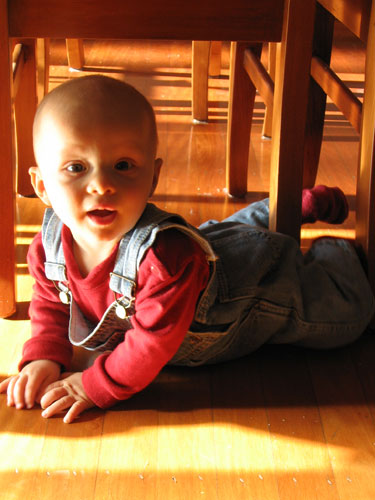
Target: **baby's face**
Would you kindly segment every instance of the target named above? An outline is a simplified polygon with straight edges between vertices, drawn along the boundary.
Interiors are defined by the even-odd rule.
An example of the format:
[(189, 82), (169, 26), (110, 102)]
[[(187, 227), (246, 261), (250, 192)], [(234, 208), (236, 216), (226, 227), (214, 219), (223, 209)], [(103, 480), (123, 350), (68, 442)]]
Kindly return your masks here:
[(150, 125), (147, 117), (133, 121), (120, 117), (94, 124), (84, 116), (75, 117), (67, 119), (57, 119), (52, 114), (44, 119), (37, 142), (36, 153), (39, 169), (36, 169), (41, 177), (35, 181), (37, 185), (36, 190), (45, 203), (50, 203), (58, 216), (70, 229), (76, 242), (85, 247), (91, 247), (101, 243), (116, 244), (126, 232), (133, 228), (143, 211), (149, 197), (156, 186), (162, 160), (155, 160), (155, 148), (151, 139)]

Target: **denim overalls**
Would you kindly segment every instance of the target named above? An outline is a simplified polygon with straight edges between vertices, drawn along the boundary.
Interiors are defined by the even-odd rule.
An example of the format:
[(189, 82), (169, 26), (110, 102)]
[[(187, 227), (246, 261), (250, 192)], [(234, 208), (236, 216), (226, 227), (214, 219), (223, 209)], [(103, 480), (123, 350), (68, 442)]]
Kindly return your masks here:
[(249, 353), (266, 343), (287, 343), (316, 348), (330, 348), (346, 344), (359, 337), (374, 315), (374, 299), (368, 282), (355, 251), (347, 240), (325, 238), (317, 241), (304, 257), (296, 241), (288, 236), (268, 231), (268, 199), (248, 206), (221, 222), (209, 221), (196, 230), (179, 216), (162, 211), (152, 204), (148, 205), (134, 229), (125, 235), (121, 241), (109, 285), (114, 293), (114, 300), (97, 326), (90, 324), (80, 311), (69, 289), (61, 240), (62, 223), (51, 209), (47, 209), (42, 227), (43, 243), (46, 255), (45, 271), (47, 278), (53, 280), (63, 302), (70, 304), (69, 338), (72, 343), (90, 350), (110, 351), (123, 339), (131, 325), (130, 320), (136, 299), (137, 272), (145, 252), (152, 246), (159, 231), (176, 228), (186, 233), (201, 245), (206, 254), (210, 267), (210, 281), (198, 300), (194, 319), (179, 349), (169, 364), (194, 366), (233, 359)]

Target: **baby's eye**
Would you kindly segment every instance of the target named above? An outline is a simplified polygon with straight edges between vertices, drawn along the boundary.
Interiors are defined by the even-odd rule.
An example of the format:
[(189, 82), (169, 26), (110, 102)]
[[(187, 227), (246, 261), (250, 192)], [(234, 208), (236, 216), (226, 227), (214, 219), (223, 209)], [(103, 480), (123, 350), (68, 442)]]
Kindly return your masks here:
[(125, 160), (120, 160), (122, 161), (117, 162), (115, 166), (116, 171), (117, 170), (124, 171), (128, 171), (132, 169), (133, 168), (133, 164), (129, 161)]
[(74, 163), (67, 166), (66, 170), (71, 173), (79, 173), (83, 171), (84, 171), (85, 167), (81, 164), (77, 163)]

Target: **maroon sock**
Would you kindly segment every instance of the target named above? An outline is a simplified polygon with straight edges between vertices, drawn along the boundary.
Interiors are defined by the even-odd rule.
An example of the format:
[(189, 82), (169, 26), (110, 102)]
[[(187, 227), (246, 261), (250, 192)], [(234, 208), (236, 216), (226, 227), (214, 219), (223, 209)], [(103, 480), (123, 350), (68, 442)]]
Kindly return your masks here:
[(342, 190), (337, 187), (328, 187), (323, 185), (319, 185), (311, 189), (304, 189), (302, 193), (302, 223), (310, 223), (318, 221), (322, 221), (333, 224), (340, 224), (347, 218), (349, 210), (346, 198)]

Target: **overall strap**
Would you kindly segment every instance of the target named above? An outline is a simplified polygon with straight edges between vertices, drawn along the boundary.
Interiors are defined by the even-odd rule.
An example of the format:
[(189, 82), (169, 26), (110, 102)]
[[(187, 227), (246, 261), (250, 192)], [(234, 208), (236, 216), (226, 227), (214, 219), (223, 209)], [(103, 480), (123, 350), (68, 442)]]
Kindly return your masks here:
[(47, 208), (45, 212), (42, 227), (42, 241), (46, 256), (45, 269), (45, 273), (47, 278), (54, 281), (67, 281), (65, 262), (62, 245), (61, 238), (62, 222), (54, 212), (52, 208)]
[[(135, 289), (138, 270), (145, 253), (153, 244), (159, 231), (174, 228), (184, 232), (197, 241), (205, 252), (209, 261), (216, 261), (216, 256), (206, 238), (195, 228), (191, 226), (179, 215), (165, 212), (149, 202), (136, 226), (122, 238), (120, 242), (115, 264), (113, 271), (110, 276), (109, 286), (112, 291), (121, 296), (121, 304), (127, 309), (135, 301)], [(45, 269), (46, 277), (54, 282), (60, 292), (60, 297), (63, 302), (70, 301), (70, 290), (63, 282), (67, 282), (66, 268), (61, 239), (62, 222), (50, 207), (45, 212), (42, 228), (42, 240), (46, 256)]]
[(115, 266), (113, 273), (111, 273), (110, 288), (114, 291), (124, 296), (134, 300), (134, 292), (136, 279), (139, 267), (146, 251), (152, 246), (155, 241), (157, 234), (161, 231), (172, 228), (178, 229), (186, 233), (200, 244), (207, 256), (208, 260), (216, 261), (216, 257), (209, 243), (196, 229), (191, 226), (180, 216), (176, 214), (172, 214), (161, 210), (154, 205), (149, 203), (136, 227), (124, 236), (120, 243)]

